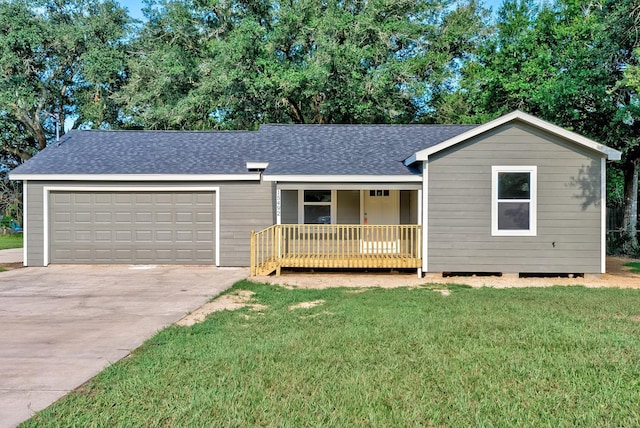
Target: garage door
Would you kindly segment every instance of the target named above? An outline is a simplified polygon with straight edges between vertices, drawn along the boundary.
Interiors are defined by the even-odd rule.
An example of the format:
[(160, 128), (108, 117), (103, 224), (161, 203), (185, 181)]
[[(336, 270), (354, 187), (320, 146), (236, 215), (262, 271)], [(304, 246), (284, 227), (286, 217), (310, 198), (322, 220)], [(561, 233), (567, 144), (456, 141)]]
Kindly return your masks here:
[(158, 192), (152, 191), (130, 192), (72, 192), (52, 191), (50, 195), (50, 263), (113, 263), (136, 264), (162, 263), (171, 264), (214, 264), (215, 258), (215, 192)]

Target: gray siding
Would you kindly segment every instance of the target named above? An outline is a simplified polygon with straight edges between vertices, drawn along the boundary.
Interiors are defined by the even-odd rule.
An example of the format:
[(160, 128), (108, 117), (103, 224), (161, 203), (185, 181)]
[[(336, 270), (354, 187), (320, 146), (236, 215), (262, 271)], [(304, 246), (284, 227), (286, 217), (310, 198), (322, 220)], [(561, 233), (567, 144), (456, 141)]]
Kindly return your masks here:
[(27, 246), (27, 257), (25, 261), (28, 266), (42, 266), (44, 257), (43, 242), (44, 244), (43, 232), (44, 228), (43, 203), (43, 186), (41, 182), (26, 182), (25, 190), (27, 195), (26, 208), (26, 214), (24, 222), (24, 226), (26, 233), (25, 245)]
[(29, 181), (27, 185), (27, 214), (25, 222), (27, 229), (27, 262), (29, 266), (42, 266), (44, 262), (44, 246), (43, 187), (48, 186), (65, 187), (78, 187), (83, 186), (100, 187), (133, 186), (156, 187), (169, 190), (172, 186), (181, 187), (210, 187), (215, 186), (220, 188), (220, 266), (249, 266), (249, 258), (250, 234), (251, 230), (260, 230), (274, 224), (274, 216), (273, 203), (274, 195), (272, 183), (245, 182), (123, 182), (57, 182)]
[(281, 224), (298, 224), (298, 190), (281, 190)]
[(360, 224), (360, 190), (337, 190), (337, 224)]
[(417, 191), (402, 190), (400, 193), (400, 224), (417, 224)]
[(259, 231), (275, 224), (275, 210), (273, 205), (274, 195), (274, 183), (267, 182), (259, 183), (255, 182), (221, 183), (220, 218), (220, 262), (221, 266), (250, 266), (250, 230)]
[[(428, 169), (428, 270), (434, 272), (444, 271), (562, 273), (599, 273), (601, 264), (601, 225), (600, 158), (597, 154), (522, 124), (511, 124), (499, 128), (485, 135), (454, 147), (430, 158)], [(537, 165), (537, 237), (491, 236), (491, 166)]]

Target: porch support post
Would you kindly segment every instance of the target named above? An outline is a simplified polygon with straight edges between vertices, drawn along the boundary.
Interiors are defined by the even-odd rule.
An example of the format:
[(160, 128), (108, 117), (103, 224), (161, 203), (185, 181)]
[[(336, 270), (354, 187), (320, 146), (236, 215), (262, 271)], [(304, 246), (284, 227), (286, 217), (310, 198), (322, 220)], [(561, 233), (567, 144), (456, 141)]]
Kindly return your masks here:
[(606, 214), (606, 160), (603, 156), (600, 163), (601, 183), (600, 193), (601, 191), (601, 226), (601, 268), (600, 270), (602, 274), (606, 273), (606, 233), (607, 231)]
[(422, 272), (424, 273), (428, 272), (428, 238), (429, 234), (428, 225), (429, 225), (428, 218), (428, 204), (429, 200), (428, 183), (428, 158), (423, 161), (422, 174), (422, 224)]
[[(418, 189), (417, 194), (417, 221), (418, 225), (422, 225), (422, 220), (423, 206), (422, 208), (423, 200), (423, 191)], [(422, 266), (417, 269), (417, 274), (419, 278), (422, 278), (423, 274)], [(421, 248), (420, 254), (421, 256), (421, 260), (423, 260), (422, 247)], [(422, 233), (424, 235), (424, 225)], [(422, 246), (422, 242), (417, 244)], [(424, 242), (424, 238), (423, 239)]]
[(281, 210), (282, 210), (281, 194), (281, 190), (280, 188), (276, 188), (276, 224), (279, 225), (281, 224), (282, 216)]

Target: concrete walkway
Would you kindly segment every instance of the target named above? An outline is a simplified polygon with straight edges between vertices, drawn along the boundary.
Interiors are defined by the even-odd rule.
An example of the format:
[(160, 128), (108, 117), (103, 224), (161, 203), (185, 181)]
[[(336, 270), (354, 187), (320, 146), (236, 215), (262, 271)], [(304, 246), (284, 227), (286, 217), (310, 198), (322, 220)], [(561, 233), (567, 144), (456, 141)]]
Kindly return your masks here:
[(13, 427), (90, 379), (106, 366), (126, 356), (158, 330), (179, 320), (187, 313), (196, 309), (237, 281), (247, 277), (248, 269), (218, 269), (210, 267), (161, 266), (51, 266), (46, 268), (23, 268), (0, 273), (0, 398), (0, 427)]
[(16, 248), (10, 249), (0, 250), (0, 263), (18, 263), (23, 262), (23, 248)]

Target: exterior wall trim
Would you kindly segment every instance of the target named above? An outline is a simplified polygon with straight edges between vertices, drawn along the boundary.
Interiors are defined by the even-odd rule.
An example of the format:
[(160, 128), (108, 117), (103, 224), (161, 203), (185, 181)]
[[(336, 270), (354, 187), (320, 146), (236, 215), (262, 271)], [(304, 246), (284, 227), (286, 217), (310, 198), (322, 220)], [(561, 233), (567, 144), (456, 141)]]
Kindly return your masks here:
[(253, 173), (249, 174), (10, 174), (10, 180), (28, 180), (51, 181), (152, 181), (150, 182), (159, 181), (260, 181), (261, 173)]
[(418, 277), (422, 278), (423, 274), (423, 269), (425, 265), (424, 248), (424, 242), (427, 238), (428, 231), (426, 229), (423, 225), (423, 190), (417, 190), (417, 221), (418, 225), (422, 225), (422, 235), (423, 245), (421, 253), (422, 261), (422, 265), (420, 269), (418, 269)]
[(263, 174), (263, 181), (292, 182), (303, 182), (324, 183), (347, 182), (369, 183), (390, 182), (388, 183), (415, 182), (420, 182), (422, 179), (420, 175), (271, 175)]
[(27, 267), (28, 265), (28, 211), (28, 183), (25, 179), (23, 182), (23, 219), (22, 223), (23, 231), (23, 266)]
[(80, 191), (111, 192), (115, 191), (122, 192), (131, 192), (142, 191), (157, 192), (168, 191), (183, 192), (206, 191), (215, 192), (215, 223), (215, 243), (216, 247), (215, 256), (215, 261), (216, 267), (220, 265), (220, 186), (205, 186), (201, 187), (195, 186), (165, 186), (161, 187), (145, 186), (107, 186), (103, 187), (97, 186), (55, 186), (43, 186), (43, 266), (49, 266), (49, 197), (51, 191), (63, 191), (76, 192)]
[[(537, 236), (537, 166), (530, 166), (492, 166), (491, 187), (491, 236)], [(530, 222), (528, 230), (502, 230), (498, 229), (498, 172), (526, 172), (530, 174), (531, 180), (529, 206), (530, 210), (529, 217)]]
[[(330, 206), (330, 212), (331, 224), (336, 224), (337, 220), (337, 190), (333, 189), (319, 189), (322, 190), (331, 190), (331, 202), (328, 204), (324, 204)], [(304, 195), (304, 190), (298, 190), (298, 224), (305, 224), (304, 217), (304, 211), (305, 206)], [(280, 224), (279, 222), (276, 224)]]
[(368, 190), (374, 188), (384, 190), (420, 190), (422, 186), (421, 180), (420, 182), (408, 183), (398, 183), (396, 184), (384, 182), (378, 182), (370, 184), (344, 183), (334, 183), (330, 184), (314, 183), (277, 183), (277, 189), (284, 190), (327, 190), (331, 189), (340, 190)]
[(424, 273), (428, 272), (428, 250), (429, 228), (428, 213), (429, 215), (429, 163), (428, 159), (423, 160), (422, 175), (422, 220), (423, 240), (422, 255), (422, 272)]

